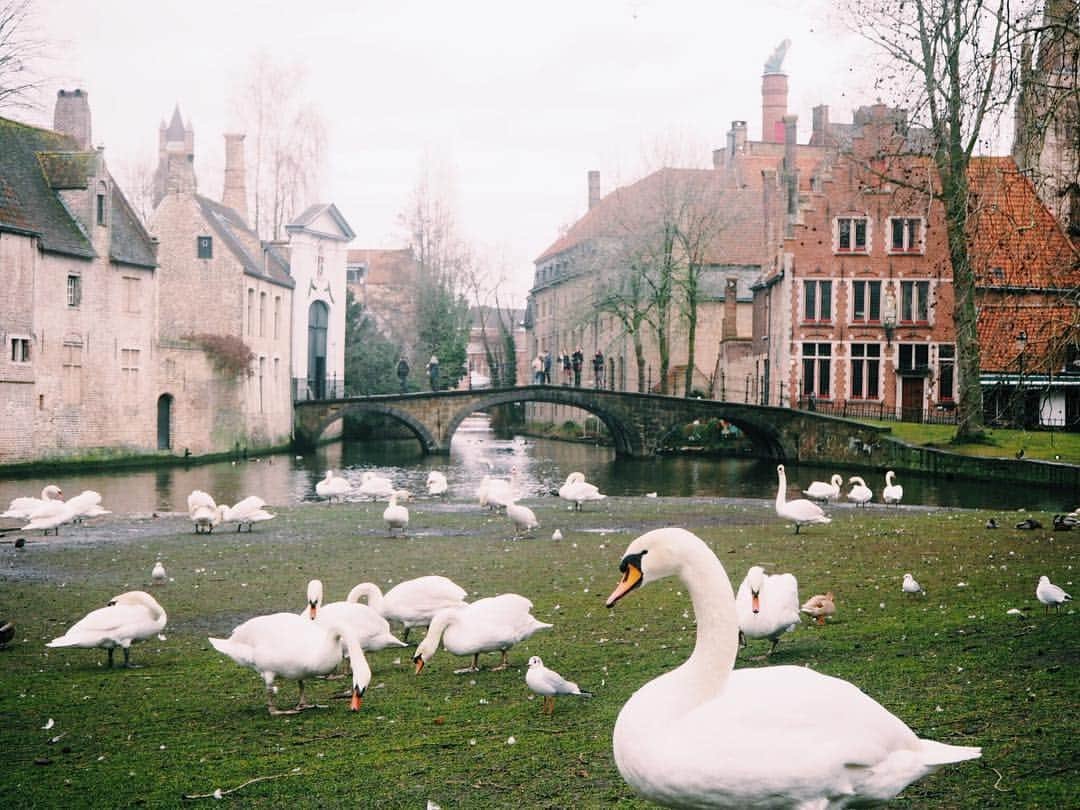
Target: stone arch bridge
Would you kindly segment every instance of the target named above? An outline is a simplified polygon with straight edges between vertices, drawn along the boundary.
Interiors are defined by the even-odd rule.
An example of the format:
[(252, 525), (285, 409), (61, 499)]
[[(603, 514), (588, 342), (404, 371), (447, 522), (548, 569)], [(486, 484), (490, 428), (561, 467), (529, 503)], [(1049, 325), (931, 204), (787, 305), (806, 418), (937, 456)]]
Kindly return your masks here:
[(860, 466), (884, 464), (889, 458), (887, 430), (802, 410), (712, 400), (545, 385), (533, 385), (513, 388), (434, 392), (295, 402), (294, 439), (300, 448), (313, 446), (328, 427), (347, 414), (376, 413), (391, 417), (409, 427), (428, 454), (449, 454), (451, 438), (462, 421), (472, 413), (511, 403), (540, 402), (574, 406), (593, 414), (604, 423), (613, 438), (617, 456), (652, 457), (669, 431), (698, 419), (721, 418), (739, 427), (753, 443), (756, 456), (796, 462), (805, 459)]

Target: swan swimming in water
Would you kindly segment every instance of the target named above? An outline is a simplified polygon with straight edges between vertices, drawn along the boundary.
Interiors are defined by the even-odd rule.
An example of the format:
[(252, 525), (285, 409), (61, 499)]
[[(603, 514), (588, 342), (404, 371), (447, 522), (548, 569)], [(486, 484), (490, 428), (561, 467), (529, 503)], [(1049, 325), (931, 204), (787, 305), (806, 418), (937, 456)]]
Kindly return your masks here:
[(682, 665), (645, 684), (633, 694), (620, 711), (613, 734), (614, 758), (621, 776), (637, 793), (656, 803), (669, 807), (835, 809), (889, 800), (913, 782), (945, 764), (980, 757), (980, 748), (949, 745), (919, 738), (903, 722), (849, 682), (796, 665), (733, 670), (738, 648), (735, 597), (723, 565), (703, 541), (685, 529), (665, 528), (648, 532), (630, 543), (620, 564), (621, 580), (606, 602), (609, 608), (637, 588), (668, 576), (678, 576), (689, 592), (698, 626), (693, 654)]

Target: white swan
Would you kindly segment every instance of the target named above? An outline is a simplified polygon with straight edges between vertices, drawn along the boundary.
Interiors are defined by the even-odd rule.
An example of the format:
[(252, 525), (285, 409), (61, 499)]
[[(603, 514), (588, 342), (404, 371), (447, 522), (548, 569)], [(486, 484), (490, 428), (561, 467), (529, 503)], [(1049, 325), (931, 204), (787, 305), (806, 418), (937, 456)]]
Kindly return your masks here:
[(444, 609), (465, 607), (467, 592), (447, 577), (439, 575), (428, 575), (398, 583), (384, 594), (376, 584), (369, 582), (359, 584), (350, 590), (346, 602), (357, 602), (362, 598), (367, 598), (367, 605), (388, 620), (399, 622), (404, 626), (403, 639), (407, 641), (410, 628), (420, 626), (427, 627), (436, 613)]
[(752, 566), (738, 589), (735, 600), (735, 606), (741, 642), (745, 643), (745, 638), (768, 638), (772, 642), (768, 654), (772, 654), (782, 634), (798, 625), (801, 620), (796, 578), (791, 574), (766, 575), (762, 566)]
[[(380, 613), (369, 606), (353, 600), (323, 604), (323, 585), (320, 579), (309, 580), (307, 588), (307, 598), (308, 604), (300, 614), (301, 616), (328, 624), (339, 623), (353, 630), (360, 645), (367, 652), (376, 651), (392, 647), (404, 647), (408, 645), (391, 634), (389, 622)], [(347, 649), (343, 648), (343, 653), (347, 656)]]
[(265, 510), (266, 503), (262, 498), (252, 495), (243, 499), (231, 507), (224, 504), (219, 506), (221, 523), (236, 523), (238, 533), (246, 525), (249, 533), (253, 530), (253, 523), (275, 519), (275, 515)]
[(947, 745), (920, 739), (900, 720), (850, 683), (797, 665), (732, 670), (738, 649), (734, 594), (723, 565), (703, 541), (684, 529), (668, 528), (649, 531), (631, 543), (621, 561), (622, 580), (606, 601), (609, 608), (637, 587), (674, 574), (687, 586), (697, 620), (696, 645), (688, 661), (639, 688), (621, 709), (613, 733), (614, 758), (621, 775), (634, 790), (655, 803), (675, 807), (716, 808), (772, 807), (824, 810), (886, 800), (940, 765), (980, 757), (980, 748)]
[(161, 561), (157, 561), (152, 569), (151, 576), (152, 582), (155, 584), (164, 584), (167, 580), (167, 575), (165, 567)]
[(53, 648), (58, 647), (105, 648), (108, 652), (108, 666), (113, 667), (113, 651), (117, 646), (123, 649), (125, 667), (131, 666), (129, 660), (129, 648), (133, 643), (156, 636), (166, 626), (167, 616), (161, 605), (149, 594), (143, 591), (128, 591), (112, 598), (106, 607), (92, 611), (76, 623), (63, 635), (50, 641), (46, 646)]
[(514, 501), (511, 501), (506, 504), (506, 512), (507, 516), (513, 524), (515, 528), (514, 534), (515, 538), (520, 534), (526, 534), (540, 525), (533, 510)]
[(807, 600), (800, 608), (801, 612), (806, 613), (815, 618), (818, 625), (824, 625), (826, 622), (826, 617), (835, 613), (835, 596), (831, 590), (826, 593), (816, 595)]
[(81, 522), (86, 518), (90, 518), (112, 513), (101, 506), (102, 497), (98, 492), (91, 490), (85, 490), (67, 501), (75, 522)]
[(193, 490), (187, 498), (188, 511), (196, 533), (211, 533), (221, 520), (221, 513), (212, 497), (206, 492), (199, 490)]
[(54, 500), (43, 503), (36, 508), (30, 518), (30, 522), (21, 527), (21, 531), (43, 530), (43, 534), (47, 535), (49, 530), (53, 530), (55, 534), (59, 535), (59, 526), (74, 522), (76, 518), (75, 510), (79, 504), (72, 506), (72, 502), (66, 502), (58, 500)]
[(842, 477), (838, 474), (831, 475), (830, 482), (813, 481), (810, 485), (803, 493), (811, 498), (819, 500), (832, 500), (839, 497), (840, 492), (843, 481)]
[(55, 485), (47, 485), (42, 489), (40, 499), (28, 496), (15, 498), (10, 502), (9, 507), (0, 517), (20, 519), (31, 519), (35, 511), (43, 505), (56, 501), (63, 501), (63, 494), (61, 488)]
[(853, 485), (846, 497), (850, 501), (854, 502), (857, 506), (864, 506), (872, 500), (873, 494), (871, 490), (866, 484), (863, 478), (856, 476), (849, 477), (849, 483)]
[(525, 681), (530, 690), (543, 697), (542, 712), (551, 715), (554, 709), (554, 698), (559, 695), (570, 695), (591, 697), (593, 693), (581, 690), (577, 683), (567, 680), (557, 672), (546, 667), (539, 656), (533, 656), (529, 658)]
[(885, 504), (899, 504), (903, 497), (903, 489), (902, 485), (892, 483), (895, 476), (894, 471), (888, 470), (885, 476), (886, 485), (882, 491), (882, 498)]
[(332, 469), (328, 469), (323, 479), (315, 484), (316, 495), (321, 498), (325, 498), (328, 505), (336, 498), (339, 502), (343, 502), (345, 497), (351, 490), (351, 486), (345, 478), (339, 476), (335, 476)]
[(374, 500), (379, 499), (388, 498), (395, 493), (395, 489), (391, 480), (378, 475), (374, 472), (369, 470), (362, 473), (361, 478), (361, 483), (358, 489), (358, 494), (370, 497)]
[(1044, 612), (1048, 613), (1049, 607), (1054, 605), (1056, 613), (1059, 609), (1061, 604), (1072, 599), (1070, 595), (1064, 591), (1061, 587), (1051, 583), (1047, 576), (1044, 575), (1040, 577), (1036, 590), (1036, 596), (1039, 601), (1044, 604)]
[[(296, 713), (316, 706), (305, 701), (304, 680), (333, 672), (341, 661), (343, 644), (348, 651), (353, 678), (351, 708), (354, 712), (360, 708), (363, 694), (370, 682), (371, 672), (360, 644), (350, 628), (322, 624), (291, 613), (279, 613), (254, 617), (235, 628), (228, 639), (208, 638), (211, 644), (238, 664), (249, 667), (261, 676), (266, 687), (268, 712), (272, 715)], [(297, 706), (290, 710), (278, 710), (274, 704), (274, 680), (278, 677), (299, 681), (299, 698)]]
[(445, 475), (441, 472), (433, 470), (429, 472), (426, 483), (429, 495), (434, 496), (440, 496), (445, 495), (448, 489), (448, 482)]
[(505, 479), (500, 479), (485, 475), (481, 480), (477, 493), (479, 505), (495, 510), (502, 508), (515, 499), (511, 482)]
[(383, 518), (387, 525), (388, 529), (388, 533), (392, 533), (394, 529), (400, 529), (403, 536), (409, 522), (409, 513), (408, 509), (397, 502), (398, 497), (396, 492), (392, 492), (389, 498), (389, 504), (383, 512)]
[(528, 638), (536, 632), (554, 626), (539, 621), (530, 614), (532, 603), (525, 596), (509, 593), (482, 599), (459, 608), (448, 608), (437, 613), (430, 622), (428, 633), (418, 646), (413, 657), (417, 675), (438, 650), (440, 639), (448, 651), (458, 656), (473, 655), (473, 666), (454, 671), (458, 674), (479, 671), (478, 659), (480, 652), (502, 652), (501, 664), (492, 670), (501, 670), (507, 668), (507, 651), (515, 644)]
[(559, 493), (560, 498), (571, 502), (574, 506), (575, 511), (580, 511), (584, 502), (603, 499), (607, 496), (599, 492), (598, 487), (587, 482), (583, 473), (579, 472), (572, 472), (560, 488)]
[(795, 533), (798, 534), (801, 525), (816, 524), (829, 524), (831, 520), (818, 505), (806, 499), (786, 500), (786, 493), (787, 483), (784, 465), (777, 465), (778, 481), (778, 488), (775, 503), (776, 514), (780, 517), (793, 522), (795, 526)]

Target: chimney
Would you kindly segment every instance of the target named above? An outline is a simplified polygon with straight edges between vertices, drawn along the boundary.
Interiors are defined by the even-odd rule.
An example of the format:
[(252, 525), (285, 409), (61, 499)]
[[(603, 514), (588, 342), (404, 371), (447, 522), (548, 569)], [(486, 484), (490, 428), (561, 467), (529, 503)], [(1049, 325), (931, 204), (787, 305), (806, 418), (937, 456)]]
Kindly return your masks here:
[(812, 134), (811, 145), (822, 146), (827, 145), (827, 138), (829, 126), (829, 106), (824, 104), (813, 107), (812, 114)]
[(787, 113), (788, 87), (788, 78), (786, 74), (780, 73), (767, 73), (762, 76), (762, 142), (782, 143), (784, 137), (783, 118)]
[(232, 208), (246, 223), (248, 218), (247, 211), (247, 200), (245, 174), (244, 134), (224, 134), (225, 142), (225, 160), (224, 183), (222, 202), (225, 206)]
[(738, 120), (734, 120), (731, 125), (733, 154), (745, 152), (745, 147), (747, 140), (747, 125), (746, 121)]
[(58, 90), (55, 108), (53, 130), (69, 136), (75, 139), (80, 150), (87, 151), (91, 150), (91, 116), (88, 101), (88, 94), (80, 89), (72, 91)]
[(590, 210), (600, 201), (600, 173), (596, 170), (590, 170), (588, 173), (588, 207)]
[(723, 316), (721, 340), (727, 340), (737, 338), (737, 277), (727, 277), (725, 286)]

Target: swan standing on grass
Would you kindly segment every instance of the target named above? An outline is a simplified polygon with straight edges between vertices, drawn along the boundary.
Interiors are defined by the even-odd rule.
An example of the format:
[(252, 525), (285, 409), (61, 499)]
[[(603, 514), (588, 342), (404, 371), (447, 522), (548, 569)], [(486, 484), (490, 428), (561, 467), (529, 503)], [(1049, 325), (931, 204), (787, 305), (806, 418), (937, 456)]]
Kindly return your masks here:
[(903, 497), (903, 486), (898, 484), (892, 484), (895, 476), (894, 471), (890, 470), (886, 472), (885, 480), (886, 484), (882, 492), (883, 503), (899, 505)]
[(493, 510), (502, 508), (515, 499), (512, 482), (505, 479), (495, 478), (485, 475), (482, 479), (477, 492), (479, 504)]
[(774, 651), (782, 634), (798, 625), (801, 620), (796, 578), (792, 574), (766, 575), (762, 566), (752, 566), (739, 588), (735, 598), (735, 606), (739, 629), (740, 642), (744, 647), (746, 638), (768, 638), (771, 642), (768, 656)]
[(102, 497), (97, 491), (85, 490), (83, 492), (67, 501), (68, 506), (74, 522), (80, 523), (85, 519), (112, 513), (101, 506)]
[(339, 476), (335, 476), (332, 469), (327, 469), (324, 479), (316, 483), (315, 490), (318, 497), (326, 499), (328, 505), (333, 502), (334, 498), (337, 498), (339, 502), (343, 502), (345, 497), (351, 490), (351, 486), (345, 478)]
[[(309, 580), (306, 593), (308, 604), (300, 614), (303, 617), (329, 624), (339, 623), (356, 633), (356, 640), (367, 653), (393, 647), (404, 647), (409, 645), (392, 635), (388, 620), (369, 606), (353, 600), (323, 604), (323, 583), (317, 579)], [(343, 645), (343, 655), (348, 655), (347, 647)]]
[(478, 600), (463, 607), (442, 610), (432, 618), (427, 635), (418, 646), (413, 657), (418, 675), (439, 648), (440, 640), (449, 652), (457, 656), (473, 655), (472, 667), (455, 670), (455, 674), (479, 671), (478, 658), (480, 653), (500, 651), (502, 655), (501, 663), (491, 671), (499, 671), (507, 668), (507, 651), (515, 644), (528, 638), (536, 632), (554, 626), (539, 621), (530, 614), (532, 603), (524, 596), (510, 593)]
[(426, 483), (429, 495), (434, 496), (444, 496), (448, 489), (448, 483), (445, 475), (441, 472), (433, 470), (429, 472)]
[(1063, 603), (1072, 599), (1070, 595), (1064, 591), (1061, 587), (1051, 583), (1048, 577), (1044, 575), (1040, 577), (1036, 590), (1037, 599), (1044, 604), (1045, 610), (1044, 612), (1048, 613), (1049, 608), (1052, 604), (1057, 612)]
[[(339, 625), (325, 625), (288, 612), (254, 617), (235, 628), (228, 639), (208, 638), (214, 648), (242, 666), (249, 667), (261, 676), (266, 687), (268, 712), (272, 715), (295, 714), (309, 708), (326, 708), (306, 702), (304, 680), (332, 673), (342, 660), (342, 647), (347, 648), (353, 679), (350, 709), (359, 710), (364, 692), (370, 682), (371, 672), (355, 632)], [(274, 680), (279, 677), (299, 682), (299, 699), (295, 708), (290, 710), (277, 709), (274, 704)]]
[(403, 537), (409, 521), (409, 512), (406, 507), (398, 504), (398, 494), (393, 491), (389, 497), (389, 504), (383, 512), (383, 518), (387, 525), (388, 530), (388, 534), (392, 534), (394, 529), (400, 529)]
[(684, 529), (668, 528), (647, 532), (629, 545), (620, 565), (622, 580), (605, 603), (610, 607), (639, 586), (675, 574), (687, 587), (698, 623), (694, 653), (680, 666), (639, 688), (621, 709), (613, 733), (614, 758), (621, 775), (634, 790), (651, 801), (671, 807), (720, 808), (772, 807), (825, 810), (887, 800), (940, 765), (980, 757), (980, 748), (948, 745), (918, 738), (909, 727), (852, 684), (797, 665), (732, 670), (738, 650), (735, 601), (730, 582), (720, 561), (702, 540)]
[(123, 649), (125, 667), (130, 667), (129, 650), (131, 644), (157, 635), (166, 626), (167, 616), (161, 605), (149, 594), (143, 591), (129, 591), (114, 597), (105, 607), (92, 611), (70, 628), (64, 635), (52, 640), (46, 646), (51, 648), (71, 646), (85, 648), (105, 648), (108, 652), (108, 667), (113, 667), (113, 651), (117, 646)]
[(10, 502), (9, 507), (0, 517), (20, 519), (31, 519), (35, 511), (43, 505), (57, 501), (63, 501), (63, 494), (61, 488), (55, 485), (47, 485), (42, 489), (40, 499), (28, 496), (15, 498)]
[(829, 482), (814, 481), (807, 489), (803, 491), (808, 497), (818, 500), (829, 500), (838, 499), (843, 481), (841, 475), (835, 474), (831, 476)]
[(253, 495), (243, 499), (232, 507), (224, 504), (219, 506), (222, 523), (236, 523), (238, 533), (246, 525), (249, 533), (253, 530), (253, 523), (270, 520), (277, 517), (265, 510), (265, 501), (259, 497)]
[(361, 478), (361, 483), (358, 489), (358, 494), (370, 497), (373, 500), (388, 498), (396, 491), (391, 480), (378, 475), (374, 472), (369, 470), (362, 473)]
[(506, 506), (506, 514), (515, 527), (514, 535), (515, 539), (521, 534), (528, 534), (531, 530), (539, 527), (540, 525), (533, 511), (528, 507), (519, 504), (514, 501), (509, 501)]
[(195, 533), (212, 533), (214, 527), (220, 523), (221, 513), (212, 497), (206, 492), (199, 490), (194, 490), (189, 494), (187, 501), (189, 516), (194, 526)]
[(866, 484), (863, 478), (859, 476), (853, 476), (849, 478), (849, 483), (853, 485), (846, 497), (850, 501), (855, 503), (857, 507), (864, 506), (872, 500), (873, 495), (872, 491)]
[(73, 502), (66, 502), (57, 500), (44, 503), (35, 510), (28, 523), (21, 527), (21, 531), (43, 530), (43, 535), (47, 535), (50, 529), (58, 536), (60, 526), (75, 521), (75, 510), (79, 505), (71, 506)]
[(807, 499), (797, 499), (790, 502), (786, 500), (786, 493), (787, 483), (784, 465), (777, 465), (778, 481), (778, 488), (775, 503), (775, 510), (777, 515), (782, 518), (793, 522), (795, 526), (795, 533), (798, 534), (801, 525), (831, 523), (831, 518), (827, 517), (821, 507)]
[(427, 627), (436, 613), (444, 609), (465, 607), (467, 592), (447, 577), (438, 575), (429, 575), (400, 582), (384, 594), (377, 584), (369, 582), (362, 583), (352, 588), (346, 598), (347, 602), (358, 602), (362, 598), (366, 598), (368, 606), (387, 620), (399, 622), (404, 626), (403, 640), (407, 641), (411, 627)]
[(819, 594), (812, 597), (801, 606), (801, 612), (806, 613), (811, 616), (815, 617), (817, 625), (826, 625), (826, 617), (835, 613), (835, 598), (832, 591), (829, 591), (823, 595)]
[(563, 499), (571, 502), (575, 511), (581, 511), (584, 502), (603, 499), (607, 496), (599, 492), (598, 487), (586, 481), (583, 472), (572, 472), (559, 490), (559, 496)]
[(571, 695), (591, 697), (592, 693), (580, 689), (576, 683), (567, 680), (557, 672), (546, 667), (539, 656), (531, 656), (528, 662), (528, 668), (526, 672), (526, 683), (533, 693), (543, 696), (542, 712), (549, 715), (553, 713), (555, 697), (559, 695)]

